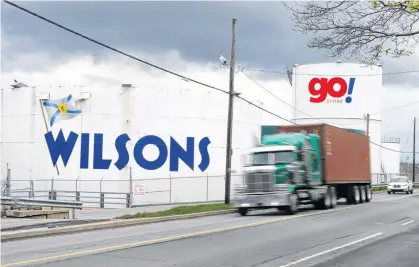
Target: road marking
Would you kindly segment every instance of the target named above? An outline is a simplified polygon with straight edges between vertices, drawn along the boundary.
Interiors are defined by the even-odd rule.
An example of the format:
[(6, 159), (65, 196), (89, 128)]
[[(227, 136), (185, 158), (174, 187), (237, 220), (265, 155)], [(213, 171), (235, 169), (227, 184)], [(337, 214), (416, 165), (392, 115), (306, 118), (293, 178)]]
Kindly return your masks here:
[(400, 225), (405, 226), (414, 222), (415, 222), (415, 220), (411, 220), (411, 221), (406, 222)]
[(400, 201), (408, 198), (417, 197), (419, 196), (418, 194), (415, 194), (411, 195), (407, 195), (409, 196), (403, 195), (401, 196), (396, 198), (388, 196), (389, 197), (380, 197), (380, 198), (375, 200), (374, 202), (400, 202)]
[(361, 242), (375, 237), (383, 234), (381, 232), (352, 242), (351, 242), (344, 245), (333, 248), (316, 254), (306, 257), (303, 258), (299, 260), (294, 261), (284, 265), (278, 266), (281, 267), (287, 267), (303, 262), (322, 255), (341, 249), (347, 247)]
[(68, 257), (72, 257), (99, 252), (103, 252), (118, 249), (126, 248), (135, 246), (146, 245), (168, 241), (178, 240), (181, 239), (198, 236), (215, 233), (238, 229), (246, 228), (250, 227), (257, 226), (298, 218), (329, 213), (339, 211), (347, 210), (352, 207), (343, 207), (345, 208), (340, 208), (323, 211), (309, 213), (290, 216), (269, 220), (227, 227), (197, 232), (192, 233), (166, 237), (140, 241), (131, 243), (117, 245), (105, 247), (62, 254), (32, 259), (33, 260), (26, 260), (18, 262), (8, 263), (0, 266), (1, 267), (15, 266), (20, 265), (39, 262), (43, 261), (54, 260)]

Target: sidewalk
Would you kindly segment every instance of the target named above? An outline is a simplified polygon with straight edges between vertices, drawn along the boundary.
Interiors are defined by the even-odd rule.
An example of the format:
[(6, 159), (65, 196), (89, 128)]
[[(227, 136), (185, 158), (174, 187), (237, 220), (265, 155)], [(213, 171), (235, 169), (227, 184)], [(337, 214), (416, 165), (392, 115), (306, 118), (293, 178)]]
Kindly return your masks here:
[[(49, 227), (44, 224), (49, 224), (56, 227), (60, 225), (79, 224), (91, 223), (95, 222), (112, 220), (116, 217), (127, 214), (134, 214), (140, 212), (154, 212), (166, 210), (179, 206), (197, 205), (199, 204), (181, 204), (150, 206), (131, 208), (106, 209), (94, 208), (86, 208), (82, 210), (76, 210), (76, 219), (25, 219), (17, 218), (1, 217), (1, 230), (11, 230), (15, 228), (40, 228)], [(70, 215), (71, 217), (71, 210)]]

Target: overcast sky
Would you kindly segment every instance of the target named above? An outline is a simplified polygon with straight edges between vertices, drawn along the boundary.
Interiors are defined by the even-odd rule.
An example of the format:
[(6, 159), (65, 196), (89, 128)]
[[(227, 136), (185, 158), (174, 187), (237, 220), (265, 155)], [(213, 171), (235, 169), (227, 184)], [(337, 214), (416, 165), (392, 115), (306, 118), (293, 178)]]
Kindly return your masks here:
[[(196, 64), (218, 64), (218, 55), (223, 54), (227, 59), (230, 53), (231, 37), (231, 16), (238, 18), (237, 33), (237, 60), (239, 65), (270, 70), (286, 71), (286, 67), (296, 63), (310, 63), (332, 61), (324, 57), (324, 52), (306, 48), (306, 44), (310, 37), (293, 31), (293, 26), (289, 19), (289, 14), (280, 2), (116, 2), (55, 2), (17, 2), (21, 5), (54, 21), (120, 49), (139, 54), (154, 55), (163, 55), (169, 51), (178, 51), (182, 60)], [(34, 73), (54, 70), (69, 59), (85, 55), (92, 56), (97, 63), (108, 58), (110, 52), (96, 45), (1, 2), (2, 52), (2, 74), (6, 76), (12, 73)], [(419, 75), (389, 75), (384, 77), (383, 108), (405, 104), (419, 99)], [(411, 151), (411, 124), (414, 115), (419, 117), (419, 105), (384, 113), (383, 120), (388, 127), (383, 127), (383, 131), (389, 135), (404, 137), (402, 149)], [(419, 69), (419, 57), (415, 56), (405, 59), (387, 59), (383, 63), (384, 72), (402, 71)], [(268, 79), (285, 80), (286, 75), (259, 76), (260, 79)]]

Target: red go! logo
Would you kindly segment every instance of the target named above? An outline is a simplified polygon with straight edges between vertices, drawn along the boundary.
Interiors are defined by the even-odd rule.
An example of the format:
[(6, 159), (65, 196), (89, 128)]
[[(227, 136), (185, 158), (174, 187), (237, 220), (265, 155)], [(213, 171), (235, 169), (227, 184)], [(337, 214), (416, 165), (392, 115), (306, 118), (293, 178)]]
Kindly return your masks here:
[(315, 78), (311, 79), (308, 86), (309, 92), (311, 94), (310, 101), (312, 103), (321, 103), (329, 96), (334, 98), (338, 98), (342, 97), (347, 94), (345, 101), (347, 103), (351, 103), (353, 97), (351, 97), (355, 81), (355, 78), (349, 78), (349, 85), (343, 78), (339, 77), (335, 77), (330, 79), (326, 78)]

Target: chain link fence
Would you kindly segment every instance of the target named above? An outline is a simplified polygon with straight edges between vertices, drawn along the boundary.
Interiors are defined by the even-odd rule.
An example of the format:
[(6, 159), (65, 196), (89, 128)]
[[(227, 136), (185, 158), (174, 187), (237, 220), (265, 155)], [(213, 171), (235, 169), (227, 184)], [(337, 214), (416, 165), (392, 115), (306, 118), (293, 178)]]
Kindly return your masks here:
[[(1, 195), (7, 197), (17, 197), (39, 199), (45, 199), (67, 201), (81, 201), (85, 207), (114, 208), (157, 205), (203, 203), (216, 202), (224, 200), (225, 175), (211, 175), (205, 174), (201, 176), (179, 177), (165, 177), (159, 178), (139, 179), (131, 177), (125, 180), (121, 179), (108, 179), (102, 178), (98, 180), (80, 179), (82, 178), (70, 179), (57, 179), (17, 180), (11, 179), (11, 172), (9, 169), (5, 180), (1, 180)], [(388, 183), (391, 179), (400, 174), (372, 174), (372, 184), (377, 186)], [(231, 184), (232, 188), (243, 183), (243, 176), (240, 174), (233, 174)]]

